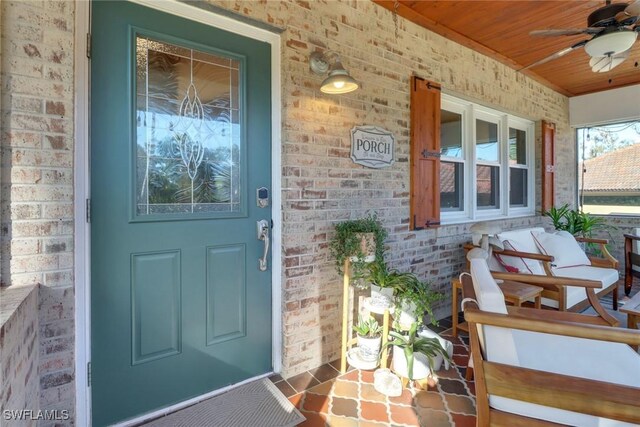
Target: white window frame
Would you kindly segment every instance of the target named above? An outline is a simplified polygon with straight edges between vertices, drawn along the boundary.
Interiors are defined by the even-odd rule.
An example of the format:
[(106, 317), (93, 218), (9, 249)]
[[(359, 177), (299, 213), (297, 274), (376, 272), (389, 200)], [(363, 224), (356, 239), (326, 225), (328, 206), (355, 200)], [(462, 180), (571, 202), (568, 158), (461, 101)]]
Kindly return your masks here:
[(444, 213), (446, 213), (447, 218), (457, 221), (463, 221), (468, 218), (470, 206), (468, 194), (468, 175), (472, 169), (469, 160), (471, 158), (466, 141), (470, 139), (467, 131), (468, 127), (469, 106), (465, 103), (458, 102), (454, 99), (447, 99), (443, 96), (441, 100), (441, 109), (443, 109), (461, 115), (462, 119), (461, 140), (461, 153), (462, 157), (441, 156), (441, 161), (463, 164), (463, 189), (462, 194), (463, 200), (462, 205), (460, 210), (449, 210), (443, 211), (441, 206), (441, 220)]
[[(464, 163), (463, 199), (465, 203), (463, 209), (458, 211), (441, 210), (441, 224), (450, 224), (470, 222), (481, 220), (502, 219), (535, 215), (535, 149), (534, 122), (521, 117), (515, 116), (446, 94), (442, 94), (441, 109), (462, 115), (462, 159), (456, 157), (442, 156), (440, 161)], [(499, 207), (494, 209), (478, 208), (477, 203), (477, 192), (476, 169), (478, 165), (498, 166), (500, 179), (499, 188)], [(498, 162), (478, 160), (476, 150), (476, 119), (498, 124)], [(510, 207), (510, 167), (527, 169), (527, 206)], [(527, 165), (509, 166), (509, 128), (526, 131), (526, 153)]]

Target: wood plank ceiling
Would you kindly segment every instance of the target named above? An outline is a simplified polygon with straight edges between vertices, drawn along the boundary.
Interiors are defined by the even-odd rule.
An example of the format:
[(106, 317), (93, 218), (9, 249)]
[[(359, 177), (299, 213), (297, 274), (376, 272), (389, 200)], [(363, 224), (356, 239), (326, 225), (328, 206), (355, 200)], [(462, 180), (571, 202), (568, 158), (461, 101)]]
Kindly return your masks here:
[[(445, 37), (493, 58), (568, 96), (575, 96), (640, 83), (640, 40), (635, 43), (630, 56), (625, 62), (607, 73), (593, 73), (589, 64), (589, 57), (583, 48), (576, 49), (565, 56), (527, 70), (522, 68), (589, 37), (585, 35), (548, 37), (533, 37), (528, 34), (533, 30), (549, 29), (586, 28), (588, 15), (597, 8), (605, 5), (605, 1), (566, 0), (544, 1), (539, 0), (501, 1), (470, 0), (464, 1), (441, 0), (437, 1), (423, 0), (419, 1), (399, 0), (397, 4), (397, 14)], [(396, 2), (388, 0), (372, 0), (393, 12)]]

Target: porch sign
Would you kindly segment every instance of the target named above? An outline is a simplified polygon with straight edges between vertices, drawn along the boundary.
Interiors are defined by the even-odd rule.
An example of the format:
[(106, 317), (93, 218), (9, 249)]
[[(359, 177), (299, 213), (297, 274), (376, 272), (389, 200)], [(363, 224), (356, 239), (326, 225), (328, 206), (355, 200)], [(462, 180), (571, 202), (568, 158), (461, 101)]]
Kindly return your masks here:
[(379, 169), (391, 166), (394, 161), (395, 139), (391, 132), (379, 127), (371, 126), (356, 126), (351, 131), (351, 152), (350, 156), (353, 162), (367, 167)]

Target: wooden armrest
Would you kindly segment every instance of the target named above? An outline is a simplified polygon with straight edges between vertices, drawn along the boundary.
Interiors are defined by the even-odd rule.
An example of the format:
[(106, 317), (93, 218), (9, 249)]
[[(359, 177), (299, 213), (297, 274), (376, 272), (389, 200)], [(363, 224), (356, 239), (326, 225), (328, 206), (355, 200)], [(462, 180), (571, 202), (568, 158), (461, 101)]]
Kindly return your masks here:
[(625, 234), (624, 235), (625, 239), (636, 240), (640, 240), (640, 236), (639, 235)]
[(576, 241), (588, 243), (606, 244), (610, 243), (608, 239), (602, 239), (583, 237), (579, 237), (575, 236)]
[(494, 248), (493, 253), (501, 255), (518, 257), (530, 259), (547, 262), (552, 262), (555, 258), (552, 256), (540, 254), (516, 251), (503, 249), (503, 250), (498, 249)]
[(606, 326), (577, 323), (553, 320), (535, 319), (524, 317), (485, 312), (474, 307), (465, 308), (464, 315), (466, 321), (472, 323), (537, 332), (596, 340), (623, 343), (631, 345), (640, 345), (640, 331)]
[(598, 289), (602, 287), (602, 283), (599, 281), (558, 276), (548, 276), (512, 273), (496, 272), (492, 272), (492, 276), (496, 279), (509, 280), (518, 282), (544, 286), (544, 285), (563, 286), (572, 286)]
[(611, 259), (606, 258), (592, 257), (590, 256), (588, 257), (591, 262), (591, 266), (595, 267), (606, 268), (617, 268), (617, 259), (616, 261), (612, 261)]
[(601, 317), (594, 315), (587, 315), (578, 313), (563, 311), (559, 311), (544, 309), (544, 310), (526, 307), (507, 306), (507, 310), (510, 315), (534, 319), (555, 321), (559, 321), (606, 326), (610, 326), (610, 324)]

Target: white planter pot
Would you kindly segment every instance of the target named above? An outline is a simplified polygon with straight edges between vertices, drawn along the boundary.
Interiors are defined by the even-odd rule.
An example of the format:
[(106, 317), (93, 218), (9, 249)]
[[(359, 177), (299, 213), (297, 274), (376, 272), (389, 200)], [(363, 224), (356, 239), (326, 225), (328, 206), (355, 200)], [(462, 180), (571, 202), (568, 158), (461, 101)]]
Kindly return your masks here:
[(378, 286), (371, 284), (371, 297), (370, 304), (375, 307), (386, 308), (390, 308), (394, 305), (393, 292), (393, 288), (381, 288)]
[[(413, 371), (412, 380), (420, 380), (428, 377), (431, 371), (430, 370), (427, 357), (423, 354), (419, 353), (414, 353)], [(397, 346), (393, 346), (393, 370), (398, 376), (409, 378), (408, 371), (408, 365), (405, 354), (403, 349)]]
[[(413, 379), (422, 379), (429, 376), (430, 370), (427, 356), (420, 353), (414, 353)], [(403, 349), (393, 345), (393, 364), (394, 372), (399, 375), (404, 377), (408, 377), (406, 356)], [(424, 329), (418, 332), (418, 337), (437, 338), (441, 345), (447, 352), (450, 357), (452, 357), (453, 351), (453, 343), (444, 339), (434, 332), (428, 329)], [(434, 372), (439, 370), (442, 366), (444, 360), (441, 355), (437, 355), (433, 360)], [(448, 362), (444, 368), (448, 369)]]
[(418, 320), (415, 314), (416, 307), (414, 303), (403, 303), (398, 320), (398, 322), (401, 328), (406, 330), (410, 329), (411, 325)]
[(357, 344), (359, 351), (360, 356), (363, 361), (370, 362), (376, 361), (378, 358), (381, 346), (381, 337), (363, 337), (359, 335), (357, 337)]

